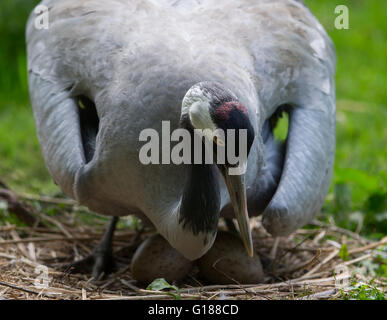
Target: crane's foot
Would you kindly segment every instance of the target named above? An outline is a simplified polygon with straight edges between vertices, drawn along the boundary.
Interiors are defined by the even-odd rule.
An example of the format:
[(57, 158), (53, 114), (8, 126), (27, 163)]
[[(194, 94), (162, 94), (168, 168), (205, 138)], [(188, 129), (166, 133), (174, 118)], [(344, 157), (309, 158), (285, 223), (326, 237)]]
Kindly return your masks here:
[(94, 280), (98, 280), (112, 272), (115, 268), (115, 263), (112, 252), (111, 248), (104, 248), (97, 246), (90, 255), (83, 259), (76, 261), (70, 265), (66, 266), (66, 270), (70, 273), (87, 273), (91, 274)]
[(95, 281), (100, 279), (110, 273), (114, 271), (116, 264), (113, 255), (112, 242), (115, 229), (116, 225), (118, 221), (118, 217), (113, 217), (109, 224), (108, 228), (106, 230), (100, 243), (96, 246), (91, 254), (85, 258), (77, 261), (65, 267), (67, 273), (90, 273)]

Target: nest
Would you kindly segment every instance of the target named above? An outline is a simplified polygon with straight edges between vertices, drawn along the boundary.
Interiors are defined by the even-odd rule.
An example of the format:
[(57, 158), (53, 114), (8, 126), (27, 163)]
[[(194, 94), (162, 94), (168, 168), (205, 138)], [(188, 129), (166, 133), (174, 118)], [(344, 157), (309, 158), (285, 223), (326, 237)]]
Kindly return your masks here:
[[(387, 243), (387, 238), (375, 243), (357, 234), (330, 224), (314, 221), (309, 229), (301, 229), (286, 238), (274, 238), (264, 231), (259, 218), (252, 219), (251, 223), (254, 245), (264, 265), (265, 277), (263, 282), (258, 284), (244, 285), (237, 283), (230, 285), (216, 285), (205, 283), (195, 268), (183, 281), (174, 284), (178, 287), (178, 296), (172, 292), (148, 290), (136, 283), (131, 276), (129, 265), (135, 250), (142, 241), (155, 231), (150, 229), (128, 227), (123, 225), (116, 231), (114, 241), (114, 252), (122, 268), (102, 280), (94, 281), (89, 274), (70, 274), (62, 267), (88, 255), (101, 238), (107, 220), (80, 208), (71, 200), (23, 195), (16, 195), (3, 184), (0, 187), (0, 201), (7, 203), (8, 211), (15, 213), (26, 226), (8, 223), (0, 227), (0, 299), (110, 300), (121, 299), (127, 300), (146, 299), (198, 299), (205, 300), (228, 299), (249, 299), (253, 300), (282, 299), (340, 299), (354, 280), (358, 283), (369, 283), (372, 277), (358, 270), (362, 262), (375, 260), (376, 253)], [(381, 291), (385, 290), (386, 280), (373, 280), (373, 285)], [(55, 214), (49, 216), (50, 207)]]

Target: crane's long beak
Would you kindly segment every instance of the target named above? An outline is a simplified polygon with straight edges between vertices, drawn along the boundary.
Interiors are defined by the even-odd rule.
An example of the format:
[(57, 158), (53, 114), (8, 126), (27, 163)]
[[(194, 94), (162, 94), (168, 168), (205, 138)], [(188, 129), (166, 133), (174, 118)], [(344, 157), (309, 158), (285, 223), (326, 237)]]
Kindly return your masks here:
[(252, 257), (254, 252), (253, 248), (252, 239), (249, 222), (249, 218), (247, 209), (247, 205), (245, 185), (245, 179), (244, 175), (229, 175), (227, 170), (222, 170), (223, 176), (225, 180), (233, 207), (238, 223), (241, 237), (245, 247), (249, 256)]

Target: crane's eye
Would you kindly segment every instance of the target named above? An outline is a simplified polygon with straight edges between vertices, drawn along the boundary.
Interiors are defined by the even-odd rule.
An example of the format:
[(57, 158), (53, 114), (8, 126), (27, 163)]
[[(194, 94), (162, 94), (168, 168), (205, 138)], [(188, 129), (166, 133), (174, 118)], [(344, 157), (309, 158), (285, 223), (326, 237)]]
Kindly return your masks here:
[(215, 143), (220, 146), (224, 147), (225, 145), (225, 144), (224, 140), (215, 135), (214, 138), (213, 137)]

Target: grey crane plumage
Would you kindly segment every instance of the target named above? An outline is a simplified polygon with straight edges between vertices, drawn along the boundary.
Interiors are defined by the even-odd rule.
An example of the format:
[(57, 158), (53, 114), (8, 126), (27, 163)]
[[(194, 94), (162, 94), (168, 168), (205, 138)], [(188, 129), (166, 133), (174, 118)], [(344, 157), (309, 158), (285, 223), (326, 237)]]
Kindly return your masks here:
[[(171, 129), (178, 128), (182, 110), (182, 101), (191, 87), (203, 81), (216, 82), (231, 91), (246, 108), (255, 133), (255, 139), (249, 154), (246, 177), (247, 206), (250, 215), (263, 214), (263, 225), (273, 236), (286, 235), (310, 221), (322, 205), (328, 189), (333, 166), (335, 143), (335, 55), (333, 45), (323, 28), (311, 13), (299, 0), (110, 0), (45, 0), (41, 2), (49, 8), (49, 29), (35, 29), (33, 12), (27, 24), (27, 41), (30, 96), (40, 142), (47, 168), (55, 181), (67, 195), (101, 214), (120, 216), (134, 214), (151, 221), (170, 244), (190, 259), (196, 259), (205, 253), (214, 241), (203, 241), (204, 235), (187, 231), (179, 221), (179, 207), (188, 170), (186, 166), (166, 165), (143, 166), (137, 157), (142, 143), (138, 140), (141, 130), (151, 127), (161, 132), (161, 120), (171, 120)], [(270, 119), (275, 118), (280, 107), (289, 113), (289, 131), (285, 146), (274, 140)], [(218, 173), (219, 213), (228, 217), (232, 212), (227, 187)], [(95, 106), (95, 114), (83, 116), (78, 101)], [(95, 134), (90, 147), (85, 146), (85, 128), (88, 124)]]

